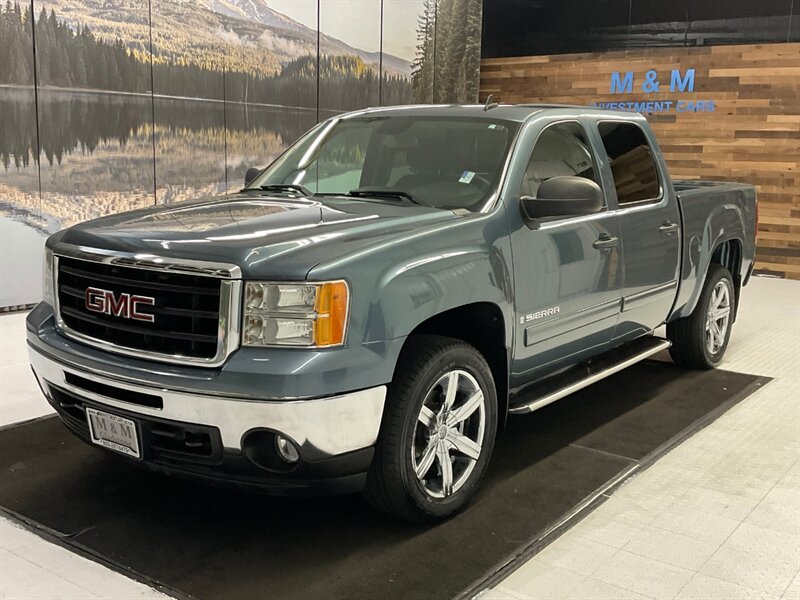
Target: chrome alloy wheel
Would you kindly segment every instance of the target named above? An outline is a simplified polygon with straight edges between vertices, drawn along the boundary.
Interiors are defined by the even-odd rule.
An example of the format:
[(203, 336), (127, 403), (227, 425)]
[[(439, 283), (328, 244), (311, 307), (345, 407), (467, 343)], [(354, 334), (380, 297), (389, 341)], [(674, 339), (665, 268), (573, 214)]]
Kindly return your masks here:
[(477, 463), (481, 453), (486, 422), (485, 397), (475, 377), (463, 370), (453, 370), (440, 377), (427, 392), (416, 422), (411, 452), (413, 469), (425, 492), (433, 498), (445, 498), (458, 491), (468, 480)]
[(731, 306), (730, 301), (730, 288), (725, 280), (721, 280), (715, 286), (712, 292), (711, 299), (707, 313), (705, 333), (706, 345), (708, 352), (712, 355), (717, 354), (724, 345), (728, 328), (729, 327)]

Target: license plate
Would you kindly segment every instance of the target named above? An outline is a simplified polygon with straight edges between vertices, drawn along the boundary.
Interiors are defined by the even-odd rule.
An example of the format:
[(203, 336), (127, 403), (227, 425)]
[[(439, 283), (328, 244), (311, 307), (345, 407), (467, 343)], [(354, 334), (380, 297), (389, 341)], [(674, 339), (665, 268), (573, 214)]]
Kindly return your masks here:
[(128, 419), (91, 408), (86, 407), (86, 413), (92, 442), (96, 444), (135, 458), (141, 458), (137, 428), (135, 422)]

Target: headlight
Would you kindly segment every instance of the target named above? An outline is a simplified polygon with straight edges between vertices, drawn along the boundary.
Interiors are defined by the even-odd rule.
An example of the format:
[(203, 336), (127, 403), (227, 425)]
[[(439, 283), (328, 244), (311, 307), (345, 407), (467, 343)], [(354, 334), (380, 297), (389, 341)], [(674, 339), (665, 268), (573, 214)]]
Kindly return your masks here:
[(320, 347), (339, 345), (344, 342), (349, 296), (347, 284), (343, 281), (320, 283), (290, 284), (255, 282), (245, 282), (243, 346), (297, 346)]
[(42, 295), (43, 301), (47, 303), (51, 306), (55, 306), (53, 269), (53, 254), (50, 248), (45, 247), (42, 271)]

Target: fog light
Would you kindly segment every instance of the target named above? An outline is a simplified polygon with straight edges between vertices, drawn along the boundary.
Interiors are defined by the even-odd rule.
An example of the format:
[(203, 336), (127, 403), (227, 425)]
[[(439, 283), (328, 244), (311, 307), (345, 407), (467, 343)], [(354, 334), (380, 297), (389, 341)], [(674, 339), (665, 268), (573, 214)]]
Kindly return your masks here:
[(279, 456), (288, 463), (296, 463), (299, 459), (299, 454), (297, 449), (291, 441), (280, 434), (276, 434), (275, 439), (275, 445)]

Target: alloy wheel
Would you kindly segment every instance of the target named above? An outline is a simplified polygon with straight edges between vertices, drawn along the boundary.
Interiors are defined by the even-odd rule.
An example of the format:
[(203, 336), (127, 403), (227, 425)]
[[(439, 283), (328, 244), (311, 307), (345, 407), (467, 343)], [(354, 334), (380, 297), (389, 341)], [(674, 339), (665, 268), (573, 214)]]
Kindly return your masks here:
[(486, 422), (485, 396), (474, 376), (464, 370), (456, 369), (444, 374), (433, 384), (426, 395), (417, 418), (412, 447), (412, 465), (417, 478), (426, 493), (435, 498), (447, 498), (465, 485), (474, 469), (481, 454)]
[(718, 353), (725, 343), (727, 331), (729, 326), (731, 306), (730, 305), (730, 288), (725, 280), (721, 280), (715, 286), (712, 292), (706, 319), (706, 346), (708, 351), (712, 356)]

